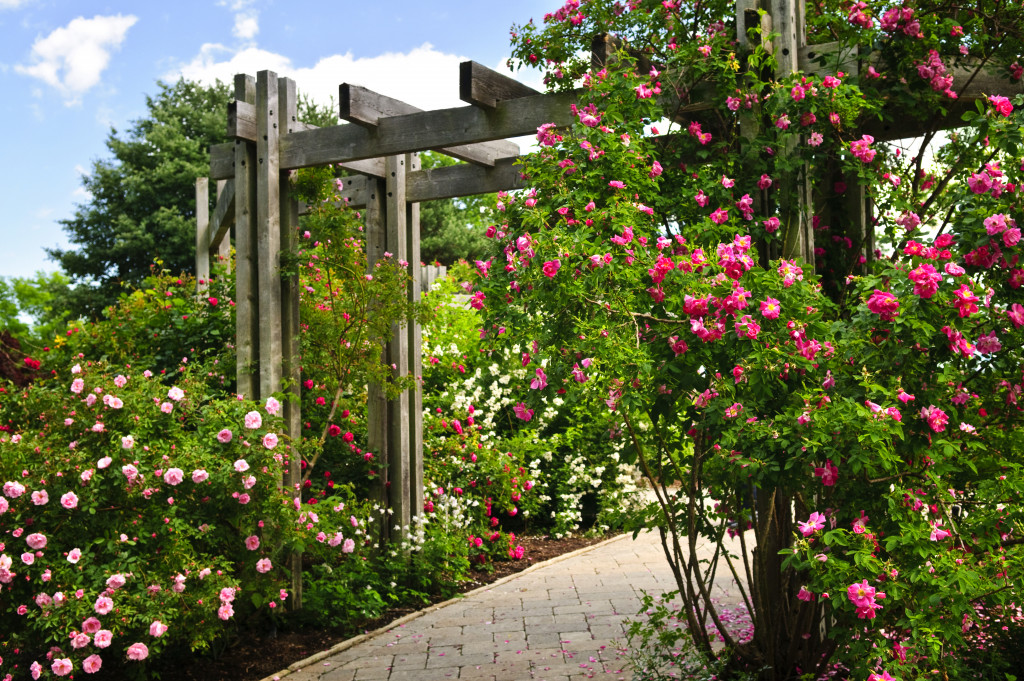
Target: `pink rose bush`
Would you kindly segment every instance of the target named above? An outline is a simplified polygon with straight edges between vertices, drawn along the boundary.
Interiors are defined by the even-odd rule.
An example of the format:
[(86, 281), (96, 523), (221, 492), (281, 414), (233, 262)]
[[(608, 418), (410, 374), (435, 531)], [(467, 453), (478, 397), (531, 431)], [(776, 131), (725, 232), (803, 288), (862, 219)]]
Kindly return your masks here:
[[(98, 399), (89, 404), (71, 390), (58, 399), (45, 383), (26, 389), (17, 405), (0, 392), (0, 416), (20, 437), (0, 437), (0, 619), (20, 624), (0, 629), (0, 679), (16, 669), (40, 668), (40, 675), (96, 674), (126, 665), (146, 665), (171, 645), (205, 646), (227, 632), (222, 621), (262, 611), (267, 617), (284, 601), (280, 591), (290, 583), (288, 573), (272, 570), (273, 561), (288, 563), (288, 546), (343, 518), (327, 504), (314, 522), (294, 508), (292, 496), (278, 487), (290, 454), (290, 442), (283, 436), (279, 402), (260, 406), (228, 396), (202, 399), (208, 389), (202, 368), (177, 373), (171, 389), (156, 381), (119, 380), (102, 365), (82, 358), (75, 375), (89, 390), (119, 390), (120, 408)], [(174, 422), (160, 421), (151, 410), (166, 397), (174, 402)], [(225, 605), (220, 598), (225, 589), (244, 589), (246, 597)], [(68, 641), (60, 654), (47, 659), (48, 640)], [(53, 423), (27, 416), (35, 410), (61, 415)], [(337, 561), (350, 558), (341, 545), (323, 552)], [(248, 447), (241, 437), (224, 438), (223, 432), (242, 432), (258, 446)], [(127, 607), (134, 613), (129, 619), (117, 615)], [(122, 448), (122, 439), (131, 437), (134, 446)], [(91, 427), (101, 415), (105, 429)], [(239, 542), (236, 528), (247, 530)], [(363, 545), (351, 543), (349, 554)], [(248, 504), (237, 501), (244, 491)]]

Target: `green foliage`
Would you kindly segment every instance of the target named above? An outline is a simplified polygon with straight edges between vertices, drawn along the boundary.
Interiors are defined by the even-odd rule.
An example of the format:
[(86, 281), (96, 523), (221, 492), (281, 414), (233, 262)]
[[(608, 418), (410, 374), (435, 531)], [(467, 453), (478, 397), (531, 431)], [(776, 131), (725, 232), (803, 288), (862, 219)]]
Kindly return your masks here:
[(140, 286), (150, 272), (150, 263), (159, 258), (170, 272), (188, 271), (194, 267), (195, 241), (195, 179), (209, 175), (209, 145), (227, 141), (223, 120), (231, 89), (223, 84), (204, 86), (182, 80), (172, 85), (158, 82), (159, 93), (146, 97), (147, 115), (134, 121), (124, 133), (112, 129), (106, 144), (113, 158), (96, 160), (82, 182), (91, 199), (77, 207), (74, 217), (60, 221), (74, 249), (47, 249), (49, 253), (75, 285), (64, 303), (72, 318), (97, 318), (105, 307), (115, 302), (124, 285)]
[[(840, 41), (838, 53), (827, 51), (824, 72), (773, 77), (774, 60), (754, 28), (747, 44), (737, 42), (734, 3), (591, 2), (549, 15), (515, 31), (514, 61), (544, 67), (552, 89), (580, 88), (572, 125), (537, 130), (540, 151), (521, 161), (529, 189), (500, 196), (489, 275), (474, 283), (471, 298), (483, 310), (486, 347), (526, 397), (513, 411), (525, 423), (559, 400), (604, 412), (595, 422), (625, 443), (659, 498), (633, 520), (662, 528), (683, 603), (678, 616), (707, 665), (756, 670), (765, 680), (824, 673), (833, 661), (860, 678), (909, 678), (939, 670), (950, 677), (962, 677), (999, 652), (982, 620), (1013, 617), (1021, 559), (1020, 347), (1024, 344), (1024, 270), (1020, 268), (1021, 98), (982, 97), (962, 116), (967, 125), (944, 139), (935, 133), (953, 98), (953, 69), (984, 69), (1019, 82), (1021, 9), (991, 2), (967, 18), (913, 3), (808, 6), (810, 34)], [(721, 612), (708, 590), (722, 561), (695, 570), (692, 539), (711, 542), (719, 555), (731, 555), (753, 621), (753, 639), (746, 643), (719, 631), (726, 646), (720, 653), (703, 624)], [(872, 138), (867, 131), (917, 124), (936, 143), (931, 161)], [(594, 34), (604, 34), (614, 53), (600, 68), (588, 58)], [(827, 54), (873, 55), (854, 72), (839, 73)], [(857, 211), (862, 191), (874, 205), (874, 246)], [(729, 534), (748, 528), (741, 551), (729, 545)], [(807, 529), (811, 512), (828, 527)]]
[(20, 277), (0, 278), (0, 329), (6, 329), (21, 342), (24, 350), (38, 353), (62, 324), (68, 313), (59, 303), (67, 295), (69, 280), (59, 272), (48, 273), (40, 271), (33, 277)]
[[(146, 369), (110, 367), (102, 362), (84, 361), (22, 391), (4, 390), (0, 397), (0, 479), (4, 481), (0, 532), (4, 538), (0, 567), (0, 618), (19, 624), (0, 631), (0, 655), (8, 669), (26, 670), (56, 644), (77, 669), (94, 653), (111, 674), (143, 678), (147, 663), (121, 662), (132, 644), (143, 643), (151, 657), (180, 646), (203, 651), (232, 634), (233, 622), (267, 620), (285, 604), (291, 579), (286, 568), (290, 551), (315, 541), (319, 527), (340, 526), (327, 509), (319, 518), (297, 513), (279, 482), (293, 452), (281, 433), (280, 405), (270, 400), (265, 407), (207, 390), (208, 367), (197, 365), (178, 374), (170, 388)], [(68, 642), (77, 635), (84, 645)], [(100, 640), (109, 633), (109, 648)]]
[[(487, 194), (469, 197), (431, 201), (420, 203), (421, 258), (424, 263), (437, 262), (444, 265), (451, 265), (461, 259), (470, 260), (482, 258), (487, 250), (487, 241), (484, 235), (487, 223), (485, 209), (492, 202)], [(457, 161), (449, 156), (432, 152), (422, 152), (420, 157), (423, 170), (454, 165)]]
[(207, 282), (207, 289), (197, 295), (195, 278), (187, 275), (174, 276), (158, 262), (151, 265), (150, 274), (141, 283), (141, 288), (123, 291), (116, 304), (106, 307), (100, 321), (75, 320), (67, 324), (66, 329), (49, 339), (49, 349), (42, 357), (45, 370), (59, 370), (83, 357), (104, 361), (112, 366), (144, 366), (162, 375), (172, 376), (190, 363), (207, 362), (216, 369), (217, 382), (226, 393), (234, 388), (235, 361), (231, 348), (234, 342), (234, 280), (232, 276), (217, 276)]

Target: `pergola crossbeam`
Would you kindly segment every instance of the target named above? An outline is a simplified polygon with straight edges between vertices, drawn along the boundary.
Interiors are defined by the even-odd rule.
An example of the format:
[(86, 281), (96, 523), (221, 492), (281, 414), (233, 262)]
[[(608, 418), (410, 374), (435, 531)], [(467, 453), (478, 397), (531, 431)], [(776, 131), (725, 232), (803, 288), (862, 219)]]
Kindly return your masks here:
[[(381, 121), (392, 117), (423, 113), (421, 109), (401, 101), (356, 85), (345, 83), (339, 86), (339, 114), (342, 119), (371, 130), (377, 129)], [(520, 152), (518, 145), (504, 140), (498, 140), (474, 144), (439, 147), (433, 150), (467, 162), (488, 166), (493, 166), (498, 159), (518, 156)]]
[(532, 88), (512, 78), (488, 68), (474, 61), (468, 61), (460, 63), (460, 99), (470, 104), (491, 109), (496, 108), (499, 102), (514, 99), (542, 94)]

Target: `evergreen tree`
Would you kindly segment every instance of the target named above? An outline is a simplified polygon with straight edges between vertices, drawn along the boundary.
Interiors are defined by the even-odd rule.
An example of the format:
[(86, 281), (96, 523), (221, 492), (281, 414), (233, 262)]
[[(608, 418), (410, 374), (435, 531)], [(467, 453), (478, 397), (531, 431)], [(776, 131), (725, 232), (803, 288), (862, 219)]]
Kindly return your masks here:
[(172, 86), (158, 81), (159, 93), (146, 99), (148, 115), (132, 122), (125, 134), (112, 129), (105, 144), (114, 157), (95, 161), (82, 183), (92, 198), (77, 207), (73, 218), (60, 221), (75, 249), (47, 249), (51, 259), (56, 261), (75, 285), (69, 292), (66, 303), (69, 315), (95, 318), (118, 297), (124, 285), (139, 285), (150, 272), (155, 258), (169, 271), (191, 271), (194, 267), (195, 241), (195, 179), (209, 174), (209, 145), (227, 141), (225, 126), (226, 105), (232, 96), (228, 86), (219, 82), (211, 87), (182, 80)]

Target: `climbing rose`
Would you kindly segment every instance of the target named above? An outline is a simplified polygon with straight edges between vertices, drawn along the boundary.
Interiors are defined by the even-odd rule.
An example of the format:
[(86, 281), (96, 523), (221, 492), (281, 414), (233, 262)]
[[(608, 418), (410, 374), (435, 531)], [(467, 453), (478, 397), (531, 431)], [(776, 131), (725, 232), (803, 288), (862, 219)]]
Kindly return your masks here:
[(879, 315), (884, 321), (891, 321), (898, 314), (899, 302), (897, 298), (891, 293), (875, 289), (867, 302), (867, 306), (870, 311)]

